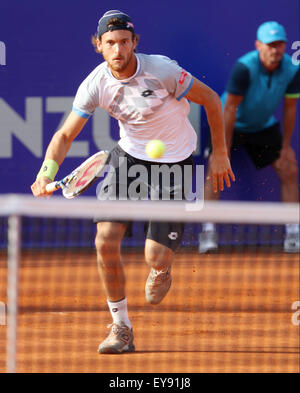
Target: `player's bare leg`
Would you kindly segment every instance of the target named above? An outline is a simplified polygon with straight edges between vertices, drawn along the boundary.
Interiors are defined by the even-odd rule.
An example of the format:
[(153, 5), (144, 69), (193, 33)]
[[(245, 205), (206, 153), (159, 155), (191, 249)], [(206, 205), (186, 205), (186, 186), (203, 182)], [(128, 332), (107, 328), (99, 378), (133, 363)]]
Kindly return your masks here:
[(161, 302), (166, 295), (169, 290), (172, 281), (171, 272), (171, 267), (174, 257), (174, 252), (169, 248), (151, 239), (146, 239), (145, 250), (145, 259), (151, 270), (146, 283), (145, 288), (145, 292), (146, 300), (151, 304), (157, 304)]
[(281, 198), (283, 202), (290, 203), (299, 203), (298, 177), (298, 167), (296, 161), (290, 161), (288, 160), (284, 162), (278, 160), (273, 164), (273, 168), (274, 168), (281, 181)]
[(97, 253), (97, 257), (98, 269), (106, 296), (108, 305), (114, 322), (108, 327), (111, 329), (109, 335), (100, 345), (98, 351), (100, 353), (117, 353), (130, 352), (134, 351), (133, 334), (130, 321), (128, 316), (127, 303), (125, 291), (125, 276), (120, 252), (122, 240), (126, 230), (126, 225), (119, 223), (107, 222), (97, 223), (97, 234), (95, 242)]
[(113, 302), (125, 298), (125, 277), (120, 251), (122, 240), (126, 230), (126, 225), (120, 223), (108, 222), (102, 222), (97, 224), (97, 233), (95, 242), (97, 254), (98, 269), (107, 299)]
[[(281, 196), (282, 202), (289, 203), (299, 203), (298, 176), (298, 168), (296, 160), (282, 160), (278, 159), (273, 165), (273, 167), (278, 175), (281, 181)], [(286, 252), (293, 252), (291, 253), (299, 252), (299, 228), (298, 224), (286, 224), (286, 234), (284, 244), (284, 248)]]

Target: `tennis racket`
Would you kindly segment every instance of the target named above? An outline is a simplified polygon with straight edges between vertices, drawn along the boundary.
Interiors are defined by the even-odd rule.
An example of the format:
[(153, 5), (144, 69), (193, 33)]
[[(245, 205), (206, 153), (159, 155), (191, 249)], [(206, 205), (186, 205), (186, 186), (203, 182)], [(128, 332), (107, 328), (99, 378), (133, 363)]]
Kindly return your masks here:
[(62, 189), (63, 196), (68, 199), (71, 199), (79, 195), (89, 188), (105, 171), (106, 165), (109, 155), (108, 151), (101, 151), (86, 159), (82, 164), (61, 180), (49, 183), (46, 187), (47, 192), (53, 192), (59, 189)]

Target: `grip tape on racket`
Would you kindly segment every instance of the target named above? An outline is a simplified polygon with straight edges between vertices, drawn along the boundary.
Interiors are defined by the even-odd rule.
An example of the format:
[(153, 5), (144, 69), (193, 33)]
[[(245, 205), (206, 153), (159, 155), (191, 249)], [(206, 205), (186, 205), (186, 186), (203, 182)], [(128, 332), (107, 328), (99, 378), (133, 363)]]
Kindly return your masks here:
[(56, 182), (52, 182), (46, 185), (46, 191), (50, 193), (51, 192), (52, 192), (56, 191), (59, 187), (60, 189), (59, 182), (55, 181)]

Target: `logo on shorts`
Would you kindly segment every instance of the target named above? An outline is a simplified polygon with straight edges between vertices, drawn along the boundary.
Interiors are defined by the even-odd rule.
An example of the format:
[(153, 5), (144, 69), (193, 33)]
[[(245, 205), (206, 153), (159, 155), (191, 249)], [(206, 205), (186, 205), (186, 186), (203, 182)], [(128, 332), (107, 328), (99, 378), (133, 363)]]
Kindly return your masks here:
[(118, 311), (118, 308), (114, 308), (113, 307), (112, 312), (114, 312), (114, 313)]
[(149, 89), (148, 89), (144, 91), (140, 94), (144, 97), (147, 97), (151, 95), (153, 95), (154, 91)]
[(168, 237), (172, 240), (176, 240), (178, 237), (178, 232), (170, 232), (168, 235)]

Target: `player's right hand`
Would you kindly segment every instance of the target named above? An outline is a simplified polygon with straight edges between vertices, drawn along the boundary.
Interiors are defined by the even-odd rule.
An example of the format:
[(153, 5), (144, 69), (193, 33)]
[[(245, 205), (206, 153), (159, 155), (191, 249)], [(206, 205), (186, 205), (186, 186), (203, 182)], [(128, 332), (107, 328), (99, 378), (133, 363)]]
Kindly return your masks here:
[(50, 196), (53, 194), (47, 192), (46, 189), (47, 184), (51, 183), (52, 182), (49, 178), (45, 177), (40, 177), (31, 185), (31, 189), (34, 196), (37, 197), (43, 197)]

